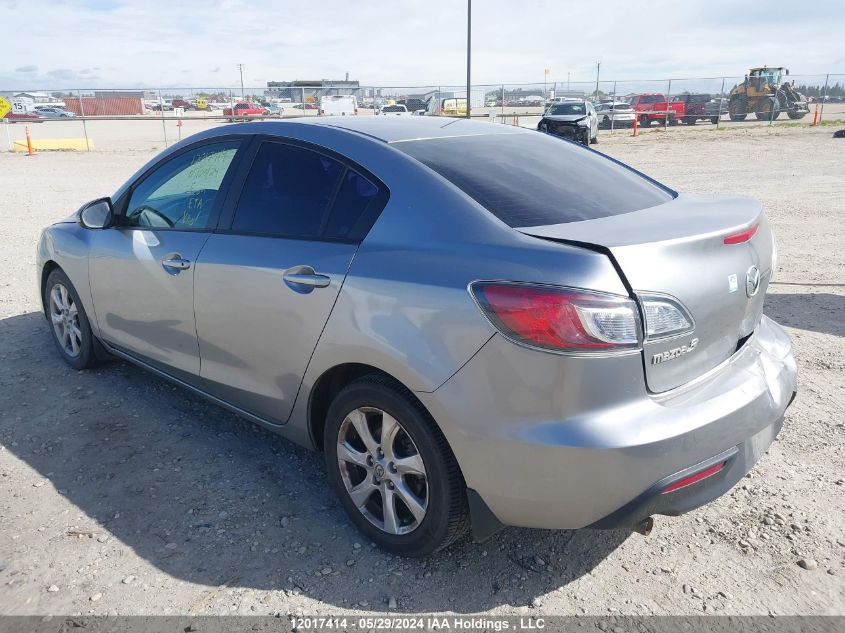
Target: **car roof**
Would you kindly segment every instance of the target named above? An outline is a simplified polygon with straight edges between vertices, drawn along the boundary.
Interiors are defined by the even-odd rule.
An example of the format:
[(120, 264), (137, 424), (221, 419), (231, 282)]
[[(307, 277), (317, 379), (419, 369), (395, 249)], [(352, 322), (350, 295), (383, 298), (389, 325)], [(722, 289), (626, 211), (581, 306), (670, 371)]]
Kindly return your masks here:
[(316, 120), (312, 119), (300, 120), (302, 124), (324, 126), (359, 133), (389, 143), (414, 140), (422, 140), (438, 138), (531, 132), (514, 126), (498, 125), (488, 122), (474, 121), (463, 118), (431, 116), (396, 117), (364, 117), (328, 117)]

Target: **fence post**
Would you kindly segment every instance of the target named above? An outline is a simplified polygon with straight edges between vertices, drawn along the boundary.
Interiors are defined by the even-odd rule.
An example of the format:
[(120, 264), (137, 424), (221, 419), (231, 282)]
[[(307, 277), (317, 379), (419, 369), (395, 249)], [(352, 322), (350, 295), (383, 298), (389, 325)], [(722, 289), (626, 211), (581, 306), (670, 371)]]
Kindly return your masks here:
[(168, 144), (166, 132), (166, 126), (164, 118), (164, 109), (162, 96), (160, 88), (158, 91), (159, 111), (161, 116), (163, 135), (165, 148), (167, 148)]
[(501, 107), (502, 123), (504, 123), (504, 114), (505, 92), (505, 88), (503, 84), (501, 87)]
[(724, 94), (724, 89), (726, 78), (722, 76), (722, 83), (719, 96), (717, 108), (717, 112), (716, 129), (719, 129), (721, 118), (721, 107), (723, 102)]
[(80, 107), (80, 113), (82, 121), (83, 126), (83, 130), (86, 144), (86, 150), (90, 152), (90, 146), (89, 139), (87, 131), (87, 126), (85, 116), (83, 101), (81, 90), (77, 91)]
[(669, 79), (666, 97), (666, 109), (664, 121), (664, 131), (668, 132), (669, 119), (670, 113), (670, 108), (669, 104), (671, 96), (671, 84), (673, 80)]
[(777, 91), (775, 94), (773, 103), (771, 104), (771, 108), (769, 125), (772, 127), (775, 116), (775, 111), (777, 107), (779, 110), (779, 102), (777, 96)]
[(610, 131), (611, 137), (614, 131), (615, 121), (615, 116), (616, 112), (615, 108), (616, 100), (616, 95), (617, 83), (618, 82), (614, 81), (613, 86), (613, 92), (611, 106), (611, 127)]
[(823, 91), (823, 94), (819, 116), (819, 122), (823, 121), (823, 116), (825, 101), (827, 96), (829, 80), (829, 74), (827, 74)]

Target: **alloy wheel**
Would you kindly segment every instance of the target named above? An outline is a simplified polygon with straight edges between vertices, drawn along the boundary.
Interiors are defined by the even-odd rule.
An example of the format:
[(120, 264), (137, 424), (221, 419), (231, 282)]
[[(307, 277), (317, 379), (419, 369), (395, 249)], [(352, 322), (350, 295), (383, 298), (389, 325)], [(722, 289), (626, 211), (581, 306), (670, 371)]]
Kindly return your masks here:
[(337, 456), (340, 473), (349, 497), (360, 512), (374, 525), (388, 534), (401, 535), (413, 532), (425, 518), (429, 501), (429, 489), (425, 466), (419, 450), (408, 433), (397, 420), (383, 410), (371, 407), (359, 407), (347, 414), (340, 427), (337, 439)]
[(62, 283), (57, 283), (51, 288), (49, 298), (50, 319), (57, 339), (62, 349), (69, 357), (78, 357), (82, 347), (82, 332), (80, 326), (78, 308), (67, 288)]

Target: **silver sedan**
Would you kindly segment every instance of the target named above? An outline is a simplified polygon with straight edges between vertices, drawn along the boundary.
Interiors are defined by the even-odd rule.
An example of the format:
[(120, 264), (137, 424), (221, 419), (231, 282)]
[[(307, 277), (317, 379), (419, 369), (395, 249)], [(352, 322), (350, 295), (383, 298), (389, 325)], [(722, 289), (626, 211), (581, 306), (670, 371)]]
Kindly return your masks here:
[(79, 370), (111, 358), (125, 359), (308, 447), (325, 452), (329, 482), (353, 522), (368, 538), (396, 554), (422, 556), (446, 546), (470, 529), (479, 541), (506, 525), (542, 528), (626, 528), (647, 532), (654, 514), (675, 515), (695, 508), (725, 493), (748, 471), (776, 437), (797, 386), (789, 337), (761, 312), (776, 258), (772, 231), (759, 203), (744, 198), (686, 196), (592, 150), (535, 131), (449, 118), (350, 117), (342, 120), (259, 122), (225, 126), (190, 137), (157, 156), (107, 198), (97, 199), (43, 232), (37, 250), (37, 278), (46, 317), (60, 357)]

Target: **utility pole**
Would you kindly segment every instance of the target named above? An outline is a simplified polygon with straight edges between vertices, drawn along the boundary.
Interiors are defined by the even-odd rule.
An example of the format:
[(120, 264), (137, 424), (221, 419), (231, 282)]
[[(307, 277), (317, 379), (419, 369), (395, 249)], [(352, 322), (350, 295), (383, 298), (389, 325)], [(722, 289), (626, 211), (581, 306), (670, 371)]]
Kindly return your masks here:
[(237, 64), (237, 65), (240, 75), (240, 81), (242, 97), (242, 101), (245, 100), (244, 87), (243, 78), (243, 74), (244, 64), (242, 63)]
[(571, 90), (570, 89), (570, 74), (571, 74), (568, 70), (567, 75), (567, 91)]
[(466, 81), (467, 85), (466, 106), (466, 118), (471, 118), (471, 0), (467, 0), (467, 71), (467, 77)]
[(596, 85), (595, 100), (598, 100), (599, 84), (600, 73), (600, 69), (601, 61), (597, 62), (597, 72)]

